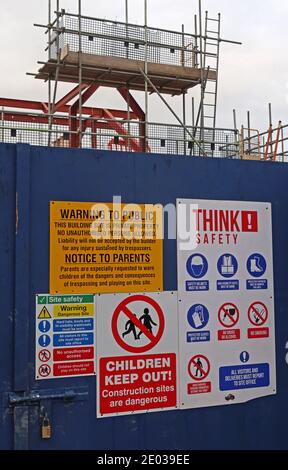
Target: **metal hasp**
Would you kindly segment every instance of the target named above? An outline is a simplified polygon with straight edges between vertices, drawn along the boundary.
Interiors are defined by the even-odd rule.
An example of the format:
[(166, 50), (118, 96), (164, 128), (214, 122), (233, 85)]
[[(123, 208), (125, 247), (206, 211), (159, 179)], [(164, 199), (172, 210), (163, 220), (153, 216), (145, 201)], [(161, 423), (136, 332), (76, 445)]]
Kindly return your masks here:
[(88, 399), (88, 387), (76, 387), (69, 389), (67, 388), (55, 390), (51, 389), (45, 390), (41, 390), (19, 393), (21, 392), (10, 392), (8, 395), (8, 406), (11, 407), (21, 405), (32, 406), (39, 403), (44, 400), (50, 400), (83, 401)]
[(27, 450), (29, 447), (28, 439), (29, 419), (29, 407), (38, 407), (39, 423), (41, 431), (41, 435), (42, 439), (51, 439), (52, 409), (52, 404), (56, 401), (62, 401), (65, 403), (88, 400), (88, 387), (80, 387), (66, 388), (55, 390), (51, 389), (41, 390), (36, 390), (29, 392), (11, 392), (7, 394), (7, 398), (6, 407), (13, 409), (14, 419), (14, 450)]

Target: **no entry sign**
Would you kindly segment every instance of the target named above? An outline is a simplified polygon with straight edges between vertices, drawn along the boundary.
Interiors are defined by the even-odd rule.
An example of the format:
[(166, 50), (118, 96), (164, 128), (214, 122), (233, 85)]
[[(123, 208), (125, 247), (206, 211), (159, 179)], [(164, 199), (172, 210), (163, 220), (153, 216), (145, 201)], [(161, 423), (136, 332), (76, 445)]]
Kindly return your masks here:
[(51, 372), (51, 367), (48, 365), (41, 365), (38, 370), (38, 372), (41, 377), (45, 378), (49, 376), (50, 376)]
[(177, 405), (177, 361), (178, 343), (177, 294), (173, 292), (161, 293), (117, 294), (98, 295), (96, 302), (98, 383), (97, 417), (103, 417), (168, 409), (174, 409)]
[[(142, 353), (150, 350), (154, 348), (162, 337), (165, 323), (164, 316), (161, 306), (152, 297), (141, 295), (132, 295), (134, 296), (127, 297), (117, 306), (113, 314), (112, 321), (112, 329), (113, 335), (118, 344), (126, 351), (134, 353)], [(138, 312), (140, 307), (143, 312), (139, 319), (135, 313), (135, 308)], [(135, 344), (130, 344), (127, 337), (132, 335), (134, 338)], [(121, 325), (121, 316), (125, 323), (125, 330), (122, 332)], [(145, 343), (144, 346), (140, 340), (141, 335)]]
[(204, 356), (199, 354), (192, 357), (190, 361), (188, 366), (188, 370), (190, 377), (194, 380), (198, 381), (205, 380), (209, 374), (210, 370), (210, 363), (207, 357)]
[(47, 362), (49, 361), (51, 357), (51, 353), (50, 351), (46, 349), (43, 349), (39, 351), (38, 356), (40, 362)]

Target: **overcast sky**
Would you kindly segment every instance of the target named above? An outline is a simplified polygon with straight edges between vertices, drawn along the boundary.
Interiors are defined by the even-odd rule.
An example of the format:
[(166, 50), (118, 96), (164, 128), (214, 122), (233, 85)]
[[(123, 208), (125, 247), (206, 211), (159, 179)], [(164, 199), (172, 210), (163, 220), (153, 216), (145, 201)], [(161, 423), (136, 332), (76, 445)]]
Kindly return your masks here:
[[(236, 108), (237, 112), (238, 126), (246, 120), (246, 110), (251, 110), (252, 127), (263, 129), (267, 127), (268, 117), (268, 102), (272, 101), (274, 124), (280, 119), (287, 123), (288, 93), (288, 64), (287, 55), (288, 33), (287, 23), (288, 17), (288, 0), (203, 0), (203, 12), (207, 9), (212, 17), (222, 12), (222, 38), (243, 41), (243, 46), (237, 46), (222, 44), (220, 70), (218, 118), (218, 127), (233, 127), (232, 109)], [(33, 23), (47, 23), (47, 0), (0, 0), (0, 52), (1, 58), (0, 97), (47, 100), (47, 85), (24, 74), (28, 72), (35, 72), (38, 68), (37, 61), (46, 59), (45, 44), (46, 37), (42, 29), (33, 27)], [(182, 22), (187, 32), (192, 32), (194, 15), (198, 9), (198, 0), (148, 0), (148, 25), (180, 31)], [(125, 10), (125, 0), (82, 0), (82, 13), (101, 18), (124, 20)], [(111, 106), (126, 109), (120, 97), (111, 90), (98, 91), (92, 102), (98, 106)], [(171, 122), (169, 111), (163, 108), (158, 97), (151, 97), (149, 121), (158, 120)], [(144, 0), (129, 0), (129, 20), (143, 25), (144, 9)], [(72, 12), (77, 12), (78, 0), (60, 0), (60, 7)], [(181, 113), (181, 99), (172, 97), (169, 102), (173, 104), (177, 112)], [(187, 102), (189, 112), (192, 94), (190, 91)], [(67, 85), (59, 88), (60, 94), (66, 90)]]

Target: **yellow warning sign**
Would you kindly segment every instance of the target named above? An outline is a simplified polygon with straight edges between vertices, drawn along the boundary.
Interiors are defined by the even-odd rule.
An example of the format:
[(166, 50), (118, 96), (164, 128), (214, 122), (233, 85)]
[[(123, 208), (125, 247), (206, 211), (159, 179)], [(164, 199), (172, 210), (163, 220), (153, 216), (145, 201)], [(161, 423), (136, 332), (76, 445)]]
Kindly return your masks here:
[(94, 315), (94, 305), (92, 304), (64, 304), (60, 305), (54, 305), (53, 310), (53, 317), (55, 318), (59, 318), (80, 317), (85, 316), (85, 317)]
[(111, 203), (92, 203), (51, 201), (50, 206), (50, 293), (87, 293), (159, 291), (163, 291), (163, 209), (162, 205)]
[(51, 315), (46, 307), (44, 306), (40, 312), (38, 316), (38, 319), (46, 319), (51, 318)]

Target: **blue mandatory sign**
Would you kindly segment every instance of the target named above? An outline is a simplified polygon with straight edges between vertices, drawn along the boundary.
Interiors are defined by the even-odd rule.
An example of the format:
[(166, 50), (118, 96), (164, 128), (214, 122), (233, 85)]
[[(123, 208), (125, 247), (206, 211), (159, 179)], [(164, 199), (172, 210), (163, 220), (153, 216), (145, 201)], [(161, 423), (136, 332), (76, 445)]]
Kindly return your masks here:
[(53, 345), (56, 346), (60, 347), (77, 346), (82, 346), (89, 345), (94, 343), (94, 334), (92, 333), (87, 333), (83, 332), (85, 333), (74, 333), (54, 334), (53, 337)]
[(235, 390), (255, 388), (262, 387), (268, 387), (270, 384), (270, 370), (268, 362), (263, 364), (256, 364), (243, 366), (243, 364), (230, 366), (220, 367), (219, 372), (219, 383), (221, 391)]
[(187, 270), (190, 276), (196, 279), (200, 279), (204, 277), (207, 273), (208, 269), (208, 262), (206, 258), (203, 255), (199, 254), (192, 254), (188, 259), (186, 265)]
[(254, 253), (248, 258), (247, 263), (247, 269), (250, 275), (255, 278), (258, 278), (264, 275), (266, 271), (267, 265), (264, 256), (258, 253)]
[(243, 351), (242, 353), (241, 351), (240, 357), (240, 361), (243, 363), (247, 363), (249, 361), (250, 357), (249, 353), (247, 351)]
[(209, 320), (209, 313), (207, 308), (203, 305), (199, 304), (194, 304), (189, 310), (187, 315), (187, 319), (191, 327), (195, 329), (200, 330), (204, 328), (208, 324)]
[(53, 322), (53, 331), (56, 332), (67, 332), (82, 331), (93, 330), (93, 319), (91, 318), (74, 318), (70, 319), (54, 319)]
[(38, 327), (41, 332), (44, 333), (48, 332), (50, 330), (51, 326), (50, 322), (46, 320), (42, 320), (39, 324)]
[(238, 263), (236, 257), (231, 254), (223, 254), (219, 259), (217, 264), (217, 268), (220, 275), (226, 278), (230, 278), (234, 276), (237, 273), (238, 269)]
[(39, 337), (38, 342), (41, 347), (46, 347), (50, 345), (51, 339), (49, 335), (45, 334), (44, 334)]

